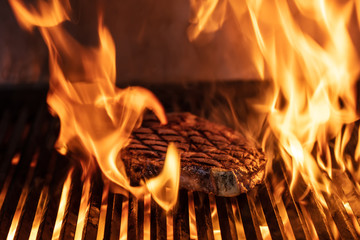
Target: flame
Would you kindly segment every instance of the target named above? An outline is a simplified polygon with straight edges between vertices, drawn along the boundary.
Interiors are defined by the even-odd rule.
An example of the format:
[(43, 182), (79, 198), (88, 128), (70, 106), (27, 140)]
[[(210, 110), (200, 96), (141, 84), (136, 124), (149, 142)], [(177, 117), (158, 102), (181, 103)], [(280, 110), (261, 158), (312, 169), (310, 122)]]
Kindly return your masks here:
[(195, 40), (202, 32), (209, 33), (214, 32), (219, 29), (219, 28), (223, 23), (225, 19), (226, 1), (216, 0), (203, 0), (205, 1), (190, 0), (191, 9), (195, 9), (194, 15), (190, 21), (193, 23), (188, 29), (188, 36), (190, 40)]
[(179, 156), (174, 146), (169, 146), (169, 155), (166, 159), (164, 170), (158, 177), (145, 181), (142, 185), (137, 187), (131, 186), (119, 153), (128, 143), (132, 130), (140, 125), (144, 109), (150, 109), (156, 114), (162, 124), (167, 122), (163, 107), (156, 97), (149, 91), (140, 87), (131, 87), (124, 89), (116, 88), (115, 83), (116, 76), (115, 53), (115, 46), (109, 30), (103, 25), (102, 14), (99, 14), (98, 29), (98, 46), (84, 46), (74, 39), (63, 27), (62, 23), (70, 19), (70, 5), (68, 1), (51, 0), (47, 1), (38, 0), (36, 6), (25, 5), (21, 0), (8, 0), (19, 22), (25, 29), (30, 30), (37, 26), (49, 50), (50, 84), (47, 101), (52, 113), (59, 116), (61, 124), (60, 134), (56, 144), (58, 151), (63, 154), (69, 154), (81, 160), (81, 164), (84, 171), (84, 179), (94, 171), (96, 164), (100, 167), (105, 178), (111, 181), (113, 185), (127, 190), (136, 196), (142, 196), (149, 191), (164, 208), (170, 209), (174, 204), (177, 198), (177, 193), (170, 196), (162, 194), (159, 188), (164, 187), (170, 187), (173, 192), (178, 192), (179, 182), (179, 163)]
[[(260, 76), (270, 76), (274, 86), (264, 102), (257, 106), (259, 110), (266, 112), (269, 129), (276, 137), (278, 149), (287, 166), (292, 170), (291, 189), (294, 193), (300, 176), (309, 187), (317, 193), (321, 191), (331, 192), (330, 186), (334, 164), (343, 171), (349, 170), (360, 180), (356, 165), (360, 154), (360, 143), (357, 148), (354, 156), (348, 156), (344, 151), (351, 137), (353, 123), (359, 118), (356, 109), (356, 84), (359, 73), (359, 57), (350, 29), (356, 24), (353, 15), (360, 13), (360, 6), (359, 1), (340, 1), (332, 0), (328, 1), (298, 0), (285, 1), (281, 0), (261, 0), (236, 2), (228, 0), (227, 5), (238, 19), (243, 19), (240, 31), (252, 40), (257, 49), (252, 57), (253, 63), (258, 70)], [(201, 20), (189, 29), (203, 29), (207, 20), (216, 18), (202, 13), (213, 12), (212, 6), (217, 4), (217, 0), (211, 0), (212, 4), (205, 1), (201, 7), (193, 8), (196, 16), (202, 16)], [(268, 131), (263, 139), (263, 145), (266, 152), (273, 151), (269, 147), (270, 135)], [(223, 24), (224, 20), (218, 19), (218, 24)], [(191, 35), (190, 40), (199, 35)], [(257, 56), (261, 52), (261, 59)], [(336, 141), (334, 147), (332, 141)], [(221, 16), (220, 12), (215, 15)]]
[[(152, 194), (153, 199), (165, 210), (168, 211), (175, 205), (178, 197), (178, 189), (180, 178), (180, 161), (177, 159), (180, 159), (178, 152), (175, 146), (175, 144), (171, 143), (168, 148), (167, 152), (164, 166), (162, 171), (157, 178), (153, 178), (146, 181), (146, 185), (149, 190)], [(171, 176), (172, 173), (175, 176)]]

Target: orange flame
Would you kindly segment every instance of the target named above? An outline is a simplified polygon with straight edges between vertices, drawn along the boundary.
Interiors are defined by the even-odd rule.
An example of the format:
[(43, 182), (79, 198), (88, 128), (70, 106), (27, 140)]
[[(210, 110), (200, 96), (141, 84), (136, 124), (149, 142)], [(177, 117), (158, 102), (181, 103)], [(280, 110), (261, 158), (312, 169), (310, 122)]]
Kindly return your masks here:
[[(273, 82), (274, 88), (265, 103), (259, 106), (262, 111), (266, 111), (268, 115), (267, 119), (270, 130), (276, 136), (281, 155), (287, 166), (294, 172), (291, 187), (293, 191), (300, 175), (313, 190), (331, 192), (329, 186), (332, 177), (333, 161), (343, 170), (349, 169), (355, 174), (354, 162), (358, 162), (360, 149), (359, 145), (354, 156), (345, 156), (345, 148), (350, 138), (352, 129), (351, 124), (359, 118), (356, 109), (356, 83), (359, 73), (359, 55), (350, 31), (350, 26), (356, 25), (353, 15), (360, 12), (359, 1), (290, 0), (292, 1), (272, 0), (241, 1), (235, 4), (233, 0), (228, 0), (227, 3), (237, 19), (243, 19), (242, 28), (238, 30), (249, 36), (258, 49), (254, 51), (253, 62), (257, 68), (260, 76), (269, 75)], [(203, 16), (201, 20), (189, 29), (202, 29), (206, 21), (222, 15), (218, 13), (212, 17), (201, 12), (212, 12), (211, 6), (217, 4), (218, 0), (211, 0), (212, 4), (205, 0), (202, 7), (193, 8), (196, 16)], [(263, 146), (268, 146), (269, 134), (265, 134)], [(218, 18), (218, 24), (223, 24), (223, 18)], [(335, 138), (335, 148), (329, 142)], [(190, 36), (191, 40), (200, 34), (197, 33)], [(259, 51), (262, 55), (261, 59), (256, 55)], [(334, 151), (335, 159), (332, 159), (331, 151)], [(207, 6), (207, 10), (202, 9)]]
[(193, 24), (189, 27), (188, 32), (188, 36), (190, 40), (196, 39), (202, 32), (209, 33), (214, 32), (219, 29), (219, 28), (223, 23), (225, 19), (226, 3), (225, 1), (211, 0), (198, 1), (194, 0), (190, 0), (191, 7), (196, 10), (194, 15), (191, 20)]
[(115, 61), (115, 46), (110, 33), (104, 25), (100, 13), (98, 28), (99, 46), (95, 47), (83, 46), (77, 41), (62, 27), (61, 23), (69, 19), (70, 5), (68, 1), (53, 0), (49, 1), (39, 1), (36, 7), (27, 7), (21, 0), (10, 0), (11, 5), (20, 24), (27, 29), (38, 27), (49, 50), (50, 74), (50, 87), (47, 100), (52, 112), (60, 117), (61, 129), (56, 145), (61, 154), (71, 153), (80, 159), (85, 174), (89, 174), (95, 169), (96, 161), (105, 178), (109, 179), (113, 184), (129, 191), (136, 196), (141, 196), (150, 191), (155, 199), (165, 208), (171, 208), (175, 203), (178, 194), (163, 197), (159, 188), (166, 186), (177, 192), (179, 184), (179, 156), (175, 147), (170, 145), (168, 153), (172, 156), (167, 156), (163, 172), (156, 178), (148, 180), (139, 187), (131, 186), (119, 154), (120, 150), (128, 144), (130, 135), (133, 129), (139, 126), (144, 110), (149, 109), (155, 113), (163, 125), (167, 122), (163, 107), (156, 97), (149, 91), (140, 87), (132, 87), (121, 89), (115, 87), (116, 72)]

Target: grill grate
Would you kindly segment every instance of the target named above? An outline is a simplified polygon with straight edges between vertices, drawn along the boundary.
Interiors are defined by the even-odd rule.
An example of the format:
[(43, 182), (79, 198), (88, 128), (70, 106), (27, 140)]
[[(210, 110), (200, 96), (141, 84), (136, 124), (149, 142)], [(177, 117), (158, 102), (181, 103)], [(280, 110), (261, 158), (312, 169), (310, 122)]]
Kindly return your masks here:
[(130, 195), (126, 196), (109, 192), (108, 185), (102, 182), (100, 173), (95, 174), (92, 178), (81, 182), (81, 171), (66, 158), (58, 154), (53, 148), (59, 128), (59, 122), (49, 116), (43, 98), (37, 102), (33, 100), (23, 105), (2, 106), (0, 125), (0, 239), (156, 239), (220, 239), (295, 239), (359, 239), (360, 219), (360, 194), (358, 185), (348, 175), (334, 172), (334, 187), (339, 192), (339, 196), (323, 194), (323, 198), (328, 208), (324, 208), (310, 191), (302, 202), (296, 202), (290, 193), (288, 180), (281, 162), (276, 162), (273, 167), (274, 173), (268, 176), (264, 183), (248, 193), (232, 198), (218, 197), (198, 192), (180, 191), (178, 203), (172, 211), (166, 212), (158, 206), (149, 195), (139, 200)]

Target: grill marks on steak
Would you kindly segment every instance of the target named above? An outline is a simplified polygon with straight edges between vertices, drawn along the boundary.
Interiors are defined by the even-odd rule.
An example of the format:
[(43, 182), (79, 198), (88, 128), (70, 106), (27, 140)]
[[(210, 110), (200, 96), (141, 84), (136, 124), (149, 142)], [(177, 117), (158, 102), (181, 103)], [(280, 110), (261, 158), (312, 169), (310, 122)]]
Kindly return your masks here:
[(201, 191), (222, 196), (233, 196), (245, 192), (261, 182), (264, 174), (264, 169), (266, 160), (264, 154), (254, 147), (249, 146), (245, 138), (239, 133), (229, 128), (206, 120), (188, 113), (172, 113), (167, 115), (168, 121), (168, 125), (161, 125), (153, 115), (149, 115), (145, 116), (141, 127), (135, 130), (132, 135), (130, 143), (126, 148), (121, 151), (120, 155), (125, 165), (127, 173), (133, 183), (137, 183), (144, 178), (150, 178), (158, 175), (162, 168), (164, 161), (168, 144), (174, 141), (181, 154), (181, 170), (180, 187), (196, 191)]

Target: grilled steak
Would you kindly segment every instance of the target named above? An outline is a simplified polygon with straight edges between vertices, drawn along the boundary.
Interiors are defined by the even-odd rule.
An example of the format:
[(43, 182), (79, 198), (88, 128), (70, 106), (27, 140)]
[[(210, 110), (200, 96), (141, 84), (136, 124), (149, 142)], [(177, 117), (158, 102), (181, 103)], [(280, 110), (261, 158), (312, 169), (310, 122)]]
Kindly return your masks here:
[(264, 154), (254, 147), (249, 146), (245, 138), (239, 133), (229, 128), (211, 122), (202, 118), (193, 115), (189, 113), (173, 113), (167, 115), (168, 121), (168, 125), (161, 125), (153, 115), (149, 115), (145, 116), (141, 127), (137, 129), (133, 132), (130, 144), (121, 151), (121, 157), (125, 165), (127, 173), (133, 183), (137, 183), (143, 178), (150, 178), (158, 175), (162, 168), (164, 161), (168, 144), (174, 141), (181, 154), (181, 167), (180, 188), (209, 193), (213, 193), (220, 196), (234, 196), (247, 191), (262, 182), (266, 160)]

